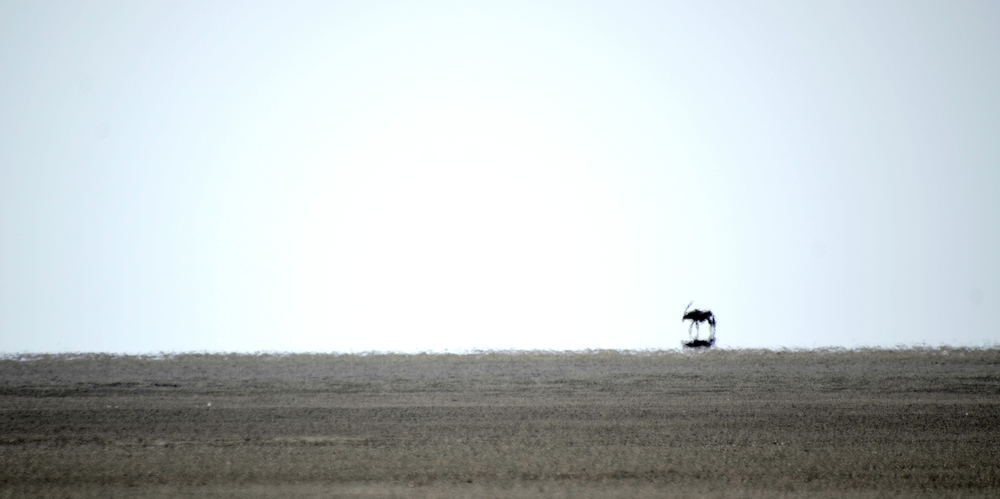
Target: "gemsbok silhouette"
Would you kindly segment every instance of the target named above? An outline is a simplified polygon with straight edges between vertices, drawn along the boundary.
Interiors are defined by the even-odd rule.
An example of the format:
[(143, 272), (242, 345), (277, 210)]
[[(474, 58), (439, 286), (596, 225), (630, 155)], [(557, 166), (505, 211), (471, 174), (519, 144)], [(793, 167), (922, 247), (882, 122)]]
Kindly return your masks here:
[[(716, 319), (714, 314), (709, 310), (704, 310), (696, 309), (689, 311), (688, 310), (694, 302), (692, 300), (685, 309), (682, 319), (682, 321), (691, 321), (689, 328), (689, 336), (692, 336), (692, 328), (696, 328), (698, 332), (691, 341), (685, 342), (682, 345), (687, 348), (709, 348), (713, 346), (715, 342), (716, 324)], [(703, 340), (699, 338), (700, 334), (700, 324), (704, 322), (709, 324), (710, 328), (710, 334), (708, 340)]]

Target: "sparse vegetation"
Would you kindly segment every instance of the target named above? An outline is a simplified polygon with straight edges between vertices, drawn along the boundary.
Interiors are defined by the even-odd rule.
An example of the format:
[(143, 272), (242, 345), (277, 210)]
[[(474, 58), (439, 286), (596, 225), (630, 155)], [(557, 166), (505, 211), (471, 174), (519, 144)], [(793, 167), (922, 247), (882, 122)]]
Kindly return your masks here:
[(202, 355), (194, 354), (141, 357), (97, 355), (8, 356), (0, 362), (0, 497), (170, 497), (402, 497), (997, 497), (1000, 486), (1000, 349), (924, 349), (888, 350), (637, 352), (486, 352), (462, 355)]

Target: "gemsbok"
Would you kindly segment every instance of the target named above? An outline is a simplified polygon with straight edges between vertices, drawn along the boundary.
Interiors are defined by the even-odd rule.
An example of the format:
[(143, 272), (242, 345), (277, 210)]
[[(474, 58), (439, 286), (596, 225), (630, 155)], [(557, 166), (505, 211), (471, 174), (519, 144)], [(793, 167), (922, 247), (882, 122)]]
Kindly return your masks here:
[[(709, 348), (713, 346), (715, 342), (716, 324), (716, 319), (712, 311), (696, 309), (688, 311), (693, 303), (692, 300), (685, 309), (682, 319), (682, 321), (691, 321), (689, 328), (689, 338), (692, 334), (692, 328), (696, 328), (698, 332), (691, 341), (682, 343), (685, 348)], [(700, 324), (704, 322), (709, 324), (710, 328), (710, 334), (708, 340), (704, 340), (700, 339)]]

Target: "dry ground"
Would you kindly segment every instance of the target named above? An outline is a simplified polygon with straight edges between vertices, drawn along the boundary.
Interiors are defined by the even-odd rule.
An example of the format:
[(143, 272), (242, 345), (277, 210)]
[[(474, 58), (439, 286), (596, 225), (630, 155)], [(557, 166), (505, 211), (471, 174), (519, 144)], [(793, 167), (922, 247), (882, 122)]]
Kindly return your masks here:
[(958, 497), (1000, 497), (1000, 349), (919, 349), (846, 351), (737, 351), (677, 352), (491, 353), (460, 355), (184, 355), (157, 358), (100, 356), (42, 356), (0, 359), (0, 497)]

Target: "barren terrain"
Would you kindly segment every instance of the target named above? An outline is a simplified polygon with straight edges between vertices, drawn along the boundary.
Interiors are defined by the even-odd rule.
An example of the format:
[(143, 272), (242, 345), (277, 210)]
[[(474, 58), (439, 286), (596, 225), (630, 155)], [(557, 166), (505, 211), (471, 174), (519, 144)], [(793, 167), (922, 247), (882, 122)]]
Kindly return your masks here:
[(1000, 497), (1000, 349), (917, 349), (843, 351), (580, 352), (576, 353), (519, 352), (454, 355), (182, 355), (158, 357), (125, 357), (94, 355), (9, 357), (0, 361), (0, 497), (884, 497)]

